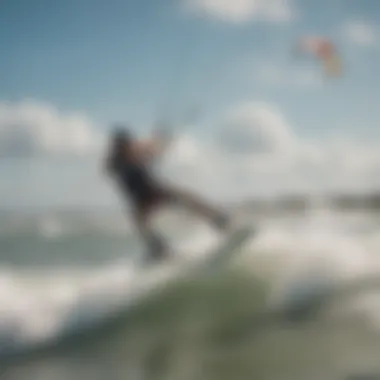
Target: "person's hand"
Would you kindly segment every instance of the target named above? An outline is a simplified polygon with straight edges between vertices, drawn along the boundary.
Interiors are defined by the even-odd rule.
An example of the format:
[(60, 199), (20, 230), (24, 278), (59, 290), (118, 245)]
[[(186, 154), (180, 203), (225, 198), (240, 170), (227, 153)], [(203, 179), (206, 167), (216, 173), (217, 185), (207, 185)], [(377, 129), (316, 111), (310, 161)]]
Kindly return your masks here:
[(167, 142), (171, 140), (172, 138), (172, 132), (170, 127), (168, 123), (164, 123), (160, 122), (154, 132), (154, 137), (160, 141), (165, 142)]

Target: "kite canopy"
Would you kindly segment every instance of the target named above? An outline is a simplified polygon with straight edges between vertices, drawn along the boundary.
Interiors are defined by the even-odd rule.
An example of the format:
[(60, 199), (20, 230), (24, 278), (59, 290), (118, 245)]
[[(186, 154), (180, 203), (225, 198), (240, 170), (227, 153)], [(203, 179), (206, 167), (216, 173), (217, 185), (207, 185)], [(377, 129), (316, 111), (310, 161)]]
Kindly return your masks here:
[(317, 59), (321, 61), (322, 65), (325, 75), (331, 77), (340, 76), (342, 73), (342, 65), (341, 60), (337, 52), (336, 48), (332, 42), (325, 38), (319, 37), (304, 37), (299, 40), (296, 46), (296, 51), (302, 53), (306, 54), (310, 54)]

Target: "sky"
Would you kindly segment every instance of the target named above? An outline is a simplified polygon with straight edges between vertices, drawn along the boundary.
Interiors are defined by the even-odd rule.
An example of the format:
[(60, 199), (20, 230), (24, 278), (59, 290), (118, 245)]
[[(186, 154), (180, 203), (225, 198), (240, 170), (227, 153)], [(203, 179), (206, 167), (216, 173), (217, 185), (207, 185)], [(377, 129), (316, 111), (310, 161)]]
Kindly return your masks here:
[[(122, 201), (101, 168), (101, 160), (108, 134), (114, 122), (126, 122), (144, 136), (162, 119), (172, 122), (176, 138), (162, 165), (162, 174), (213, 199), (233, 198), (293, 191), (311, 192), (373, 189), (380, 185), (379, 121), (380, 55), (380, 3), (376, 0), (109, 0), (68, 0), (60, 2), (49, 0), (3, 0), (0, 4), (0, 47), (3, 54), (0, 65), (0, 207), (92, 206), (119, 205)], [(338, 78), (326, 78), (320, 62), (310, 55), (296, 56), (293, 52), (296, 41), (306, 36), (323, 36), (334, 44), (343, 63), (343, 75)]]

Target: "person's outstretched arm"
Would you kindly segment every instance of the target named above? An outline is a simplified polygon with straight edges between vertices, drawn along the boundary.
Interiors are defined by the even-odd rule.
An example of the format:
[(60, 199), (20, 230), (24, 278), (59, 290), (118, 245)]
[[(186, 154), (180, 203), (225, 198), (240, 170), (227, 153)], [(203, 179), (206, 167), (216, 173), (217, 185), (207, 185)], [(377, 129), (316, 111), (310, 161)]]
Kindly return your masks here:
[(172, 140), (170, 132), (168, 130), (160, 129), (155, 132), (151, 138), (144, 140), (140, 140), (136, 145), (136, 149), (138, 154), (143, 156), (148, 159), (153, 159), (162, 155), (166, 151), (170, 144)]

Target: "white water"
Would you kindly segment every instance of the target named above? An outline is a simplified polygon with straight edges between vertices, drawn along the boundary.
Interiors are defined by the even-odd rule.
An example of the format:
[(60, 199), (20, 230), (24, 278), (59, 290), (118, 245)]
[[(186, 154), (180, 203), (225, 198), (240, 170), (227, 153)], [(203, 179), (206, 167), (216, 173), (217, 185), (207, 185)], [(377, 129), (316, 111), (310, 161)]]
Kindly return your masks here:
[[(0, 354), (27, 345), (33, 345), (57, 338), (74, 330), (87, 327), (110, 314), (143, 292), (155, 288), (166, 279), (180, 272), (174, 267), (167, 266), (148, 271), (137, 271), (132, 259), (112, 263), (97, 270), (80, 271), (66, 270), (43, 273), (34, 273), (3, 268), (0, 273)], [(305, 217), (272, 218), (261, 222), (260, 232), (251, 242), (242, 260), (255, 276), (263, 276), (274, 281), (274, 295), (271, 302), (287, 299), (291, 293), (309, 283), (313, 285), (310, 289), (327, 281), (342, 282), (352, 280), (361, 276), (380, 275), (380, 235), (378, 231), (376, 219), (365, 214), (347, 215), (332, 213), (327, 210), (316, 210)], [(197, 259), (216, 239), (209, 232), (199, 228), (183, 245), (193, 260)], [(378, 298), (363, 295), (354, 300), (347, 311), (364, 313), (370, 322), (375, 325), (380, 318)]]
[(148, 269), (141, 269), (139, 258), (133, 257), (115, 262), (97, 270), (65, 270), (49, 272), (14, 271), (3, 268), (0, 274), (0, 355), (51, 342), (63, 336), (85, 328), (90, 328), (99, 321), (116, 314), (118, 310), (124, 309), (135, 300), (162, 286), (168, 281), (181, 275), (202, 259), (218, 241), (217, 237), (206, 230), (200, 229), (198, 233), (183, 244), (181, 251), (187, 254), (170, 263), (157, 265)]

